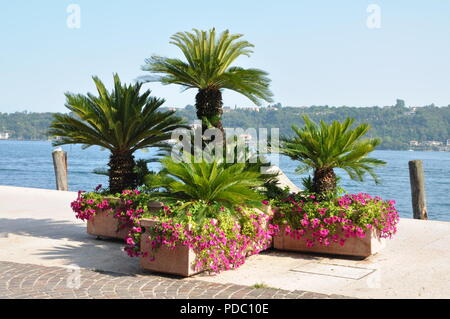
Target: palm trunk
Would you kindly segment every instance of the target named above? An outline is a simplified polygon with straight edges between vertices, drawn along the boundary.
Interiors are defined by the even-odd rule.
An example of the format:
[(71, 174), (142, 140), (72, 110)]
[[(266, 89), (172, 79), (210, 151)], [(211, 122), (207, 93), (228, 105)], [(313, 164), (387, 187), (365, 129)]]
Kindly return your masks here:
[(336, 191), (337, 183), (336, 176), (333, 169), (331, 168), (327, 168), (323, 169), (317, 169), (314, 171), (313, 186), (313, 191), (318, 194), (324, 194), (332, 192), (334, 193)]
[[(222, 108), (223, 104), (222, 99), (222, 92), (218, 89), (200, 89), (199, 90), (196, 96), (196, 103), (197, 115), (198, 119), (202, 120), (202, 131), (204, 132), (208, 127), (208, 122), (213, 126), (219, 129), (223, 132), (223, 128), (221, 119), (223, 111)], [(206, 119), (207, 121), (203, 120)]]
[(132, 189), (136, 187), (136, 176), (134, 172), (135, 163), (133, 154), (129, 152), (112, 152), (108, 166), (110, 167), (109, 172), (109, 186), (111, 194), (121, 193), (124, 190), (128, 189)]

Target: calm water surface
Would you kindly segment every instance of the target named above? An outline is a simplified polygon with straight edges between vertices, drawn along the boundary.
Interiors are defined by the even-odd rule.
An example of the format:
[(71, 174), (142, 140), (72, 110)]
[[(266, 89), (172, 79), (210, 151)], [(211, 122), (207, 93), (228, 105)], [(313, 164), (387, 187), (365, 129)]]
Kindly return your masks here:
[[(362, 183), (351, 181), (341, 170), (336, 171), (342, 178), (342, 186), (350, 193), (366, 192), (372, 195), (378, 195), (385, 199), (394, 199), (402, 217), (412, 217), (411, 201), (408, 166), (408, 160), (423, 159), (426, 179), (427, 205), (430, 219), (446, 221), (450, 221), (450, 152), (420, 152), (398, 151), (376, 151), (372, 155), (387, 162), (386, 166), (377, 170), (382, 183), (377, 185), (368, 178), (366, 182)], [(50, 142), (14, 141), (0, 141), (0, 185), (55, 189), (55, 180), (51, 153), (53, 149)], [(106, 167), (109, 156), (108, 151), (93, 147), (83, 150), (77, 145), (62, 147), (68, 154), (69, 176), (69, 187), (71, 191), (84, 190), (91, 190), (99, 184), (107, 185), (107, 177), (93, 174), (92, 169)], [(301, 177), (294, 172), (298, 164), (285, 157), (281, 157), (279, 163), (280, 167), (294, 183), (301, 186)], [(140, 151), (135, 154), (135, 158), (150, 158), (152, 153)], [(148, 166), (152, 169), (158, 169), (158, 163), (152, 163)]]

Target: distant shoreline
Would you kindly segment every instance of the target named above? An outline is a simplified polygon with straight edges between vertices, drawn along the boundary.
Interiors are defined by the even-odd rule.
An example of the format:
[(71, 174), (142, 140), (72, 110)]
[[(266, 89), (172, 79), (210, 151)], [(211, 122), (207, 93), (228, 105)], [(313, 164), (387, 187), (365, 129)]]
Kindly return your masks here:
[[(396, 106), (376, 107), (334, 107), (324, 106), (292, 107), (276, 104), (269, 107), (255, 108), (239, 108), (235, 109), (223, 106), (223, 123), (225, 127), (245, 129), (263, 127), (269, 129), (278, 128), (280, 136), (291, 136), (291, 125), (302, 125), (301, 115), (306, 115), (316, 122), (322, 120), (328, 123), (335, 121), (341, 121), (348, 117), (354, 118), (356, 124), (366, 123), (370, 125), (371, 129), (368, 137), (373, 138), (378, 137), (382, 142), (377, 149), (382, 150), (403, 150), (450, 151), (450, 146), (446, 145), (450, 139), (450, 132), (447, 121), (450, 117), (450, 106), (438, 107), (431, 105), (420, 107), (406, 107), (404, 101), (398, 100)], [(0, 113), (0, 133), (8, 133), (11, 140), (38, 141), (52, 139), (48, 134), (48, 130), (54, 118), (54, 112), (38, 113), (16, 112), (14, 113)], [(189, 105), (184, 108), (176, 108), (176, 115), (182, 118), (187, 123), (193, 123), (197, 119), (194, 106)], [(168, 106), (160, 110), (169, 110)]]
[[(418, 150), (406, 149), (391, 149), (379, 147), (377, 150), (382, 151), (402, 151), (406, 152), (410, 151), (419, 152), (450, 152), (450, 150), (446, 151), (429, 149)], [(5, 139), (0, 139), (0, 143), (3, 141), (28, 142), (51, 142), (51, 140), (33, 140), (19, 139), (15, 139), (9, 138), (11, 139), (3, 140)]]
[(0, 141), (29, 141), (42, 142), (46, 141), (50, 142), (50, 140), (34, 139), (36, 140), (29, 139), (31, 140), (27, 139), (16, 139), (11, 138), (7, 139), (0, 139)]

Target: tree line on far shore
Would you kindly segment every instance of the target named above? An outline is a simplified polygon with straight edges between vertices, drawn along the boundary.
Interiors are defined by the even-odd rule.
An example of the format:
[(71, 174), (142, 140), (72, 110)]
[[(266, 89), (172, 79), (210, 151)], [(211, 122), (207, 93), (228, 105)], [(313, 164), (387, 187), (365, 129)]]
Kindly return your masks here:
[[(301, 115), (307, 115), (314, 121), (324, 120), (326, 123), (334, 120), (343, 121), (348, 117), (355, 118), (355, 124), (368, 123), (373, 127), (369, 134), (372, 137), (377, 137), (383, 139), (379, 149), (405, 150), (409, 148), (409, 141), (413, 140), (422, 141), (439, 141), (444, 142), (450, 138), (450, 105), (445, 107), (437, 107), (433, 105), (414, 108), (407, 108), (402, 100), (398, 100), (396, 106), (384, 107), (349, 107), (343, 106), (339, 107), (323, 106), (297, 107), (284, 107), (280, 104), (259, 108), (258, 110), (241, 108), (225, 108), (223, 116), (223, 127), (259, 128), (279, 128), (281, 135), (290, 136), (291, 132), (291, 125), (303, 126)], [(10, 139), (21, 140), (48, 140), (48, 135), (47, 131), (54, 113), (14, 112), (16, 113), (0, 113), (0, 132), (10, 132)], [(177, 109), (177, 115), (183, 117), (188, 123), (192, 123), (196, 118), (195, 108), (190, 105)]]

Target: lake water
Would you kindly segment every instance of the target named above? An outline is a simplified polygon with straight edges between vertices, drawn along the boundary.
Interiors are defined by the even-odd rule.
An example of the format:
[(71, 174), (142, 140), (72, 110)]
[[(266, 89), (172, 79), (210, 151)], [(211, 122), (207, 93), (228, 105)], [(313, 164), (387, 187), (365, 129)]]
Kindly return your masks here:
[[(382, 183), (378, 185), (368, 178), (364, 183), (352, 182), (344, 172), (337, 170), (338, 175), (342, 177), (342, 186), (350, 193), (366, 192), (372, 195), (378, 195), (385, 199), (396, 199), (398, 209), (402, 217), (412, 217), (411, 201), (408, 166), (408, 160), (423, 159), (426, 179), (427, 205), (430, 219), (445, 221), (450, 221), (450, 152), (420, 152), (398, 151), (375, 151), (372, 156), (388, 162), (386, 166), (377, 170)], [(55, 189), (55, 180), (51, 153), (53, 149), (50, 142), (16, 141), (0, 141), (0, 185)], [(108, 151), (93, 147), (83, 150), (77, 145), (62, 147), (68, 154), (69, 176), (69, 187), (71, 191), (85, 190), (90, 191), (99, 184), (107, 185), (107, 177), (93, 174), (92, 169), (106, 167), (109, 156)], [(280, 157), (279, 166), (294, 183), (301, 186), (301, 177), (294, 172), (298, 164), (285, 157)], [(135, 154), (135, 158), (150, 158), (152, 153), (140, 151)], [(158, 169), (158, 163), (150, 163), (150, 169)]]

